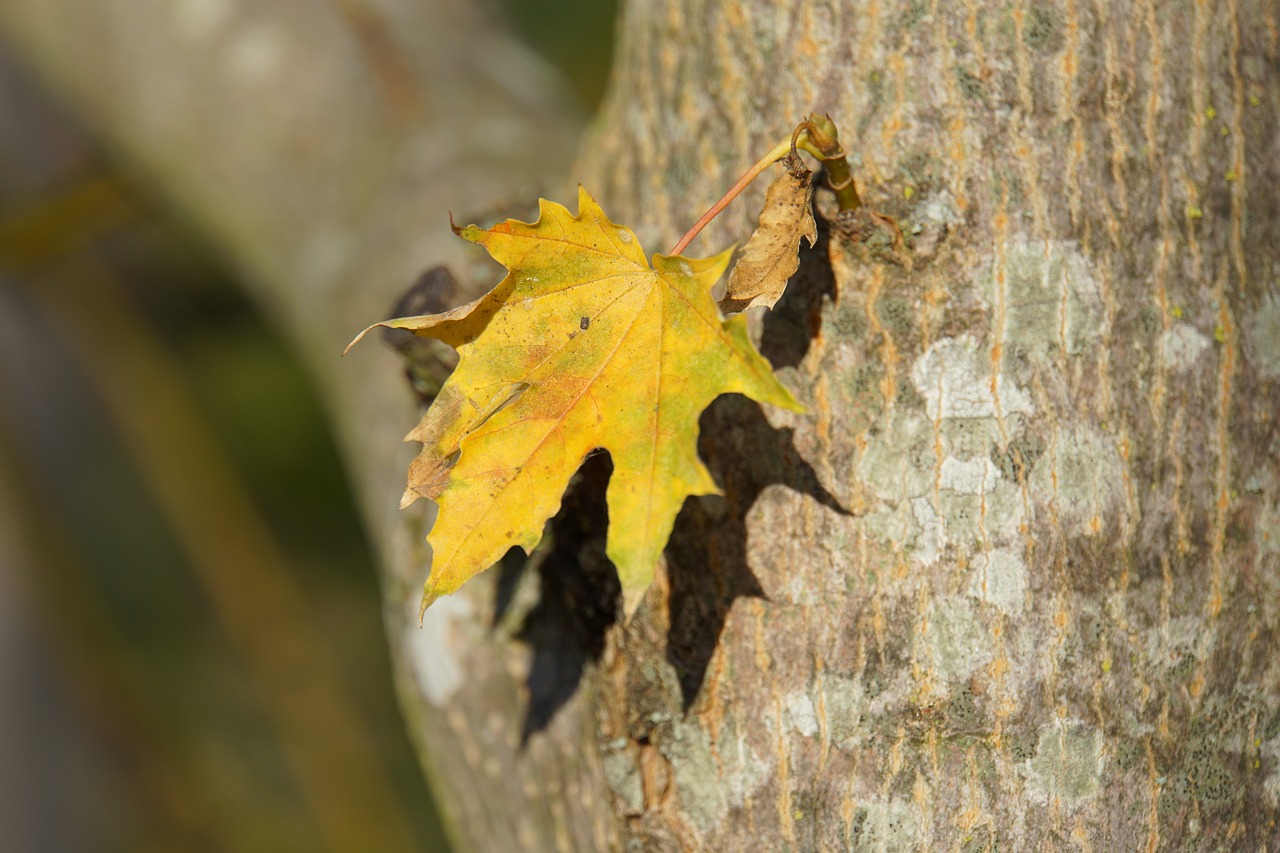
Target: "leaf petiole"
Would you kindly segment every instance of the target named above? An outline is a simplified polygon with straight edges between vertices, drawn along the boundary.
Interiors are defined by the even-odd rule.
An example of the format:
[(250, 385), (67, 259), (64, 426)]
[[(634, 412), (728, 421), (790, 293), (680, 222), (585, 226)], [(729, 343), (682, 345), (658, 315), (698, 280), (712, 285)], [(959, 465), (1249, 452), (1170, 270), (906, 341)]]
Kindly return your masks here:
[(729, 191), (718, 201), (699, 219), (670, 251), (669, 255), (678, 255), (684, 250), (704, 227), (712, 220), (757, 177), (771, 165), (789, 154), (793, 150), (794, 142), (791, 138), (779, 143), (742, 175)]
[(704, 213), (670, 251), (669, 255), (679, 255), (704, 228), (759, 175), (775, 162), (803, 150), (821, 161), (827, 169), (828, 184), (835, 194), (841, 210), (857, 209), (861, 203), (845, 154), (839, 142), (837, 129), (829, 117), (813, 114), (798, 125), (788, 139), (781, 141), (745, 172), (723, 197)]

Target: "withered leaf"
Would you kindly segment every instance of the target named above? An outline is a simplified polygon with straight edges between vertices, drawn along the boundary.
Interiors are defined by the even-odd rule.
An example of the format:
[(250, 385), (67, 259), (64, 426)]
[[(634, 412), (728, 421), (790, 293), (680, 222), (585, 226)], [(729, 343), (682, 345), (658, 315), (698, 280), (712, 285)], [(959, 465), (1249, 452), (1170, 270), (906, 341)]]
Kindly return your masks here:
[(726, 313), (738, 312), (759, 305), (772, 308), (784, 291), (788, 281), (798, 268), (798, 251), (801, 238), (805, 238), (811, 247), (816, 242), (816, 227), (812, 211), (812, 174), (800, 166), (798, 160), (787, 159), (783, 161), (786, 169), (768, 188), (765, 201), (758, 220), (758, 226), (746, 245), (742, 256), (732, 270), (720, 307)]

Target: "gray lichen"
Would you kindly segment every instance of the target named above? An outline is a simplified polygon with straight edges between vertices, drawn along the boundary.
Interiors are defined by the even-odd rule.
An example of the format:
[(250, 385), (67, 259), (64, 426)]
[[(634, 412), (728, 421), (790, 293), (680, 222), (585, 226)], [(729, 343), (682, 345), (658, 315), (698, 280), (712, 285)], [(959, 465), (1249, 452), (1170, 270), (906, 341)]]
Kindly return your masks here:
[[(602, 767), (605, 780), (613, 794), (619, 801), (623, 812), (629, 814), (640, 814), (644, 807), (642, 785), (639, 768), (633, 756), (623, 748), (604, 750), (602, 757)], [(627, 741), (623, 738), (620, 747), (626, 747)]]
[(1264, 377), (1274, 380), (1280, 380), (1280, 298), (1271, 293), (1264, 299), (1260, 308), (1243, 323), (1247, 355), (1254, 366)]
[(837, 748), (850, 751), (856, 744), (861, 734), (861, 721), (865, 703), (863, 686), (860, 681), (844, 677), (834, 676), (825, 679), (823, 687), (824, 708), (828, 731), (828, 736)]
[(968, 335), (936, 341), (916, 362), (912, 369), (912, 381), (926, 402), (926, 413), (930, 419), (947, 418), (992, 418), (1017, 413), (1034, 414), (1034, 406), (1029, 395), (1002, 374), (996, 377), (993, 390), (990, 352), (980, 349), (976, 340)]
[(677, 793), (686, 814), (704, 831), (709, 830), (722, 821), (732, 808), (737, 808), (767, 782), (773, 769), (772, 754), (761, 756), (749, 743), (745, 732), (740, 731), (736, 723), (731, 721), (719, 732), (714, 749), (708, 732), (693, 719), (682, 719), (673, 724), (671, 740), (660, 747), (664, 755), (671, 763)]
[(971, 597), (994, 605), (1001, 611), (1008, 614), (1020, 612), (1026, 605), (1028, 582), (1028, 571), (1024, 560), (1018, 550), (1001, 547), (981, 555), (974, 561), (968, 593)]
[(1003, 283), (995, 262), (989, 275), (981, 279), (984, 295), (994, 310), (997, 305), (1005, 306), (1002, 328), (1006, 364), (1012, 358), (1023, 356), (1038, 365), (1051, 364), (1060, 354), (1075, 355), (1096, 344), (1105, 326), (1105, 315), (1097, 281), (1088, 261), (1073, 241), (1035, 241), (1019, 237), (1010, 241), (1004, 252)]
[(1041, 733), (1034, 757), (1027, 762), (1025, 770), (1028, 788), (1046, 799), (1059, 798), (1067, 805), (1073, 807), (1096, 795), (1106, 760), (1102, 752), (1103, 738), (1097, 730), (1079, 723), (1058, 723), (1048, 727)]
[(983, 623), (974, 610), (968, 599), (956, 596), (947, 596), (936, 602), (931, 612), (928, 627), (928, 637), (934, 666), (948, 679), (957, 679), (966, 676), (990, 662), (992, 655), (991, 639)]
[(851, 830), (850, 851), (875, 851), (879, 853), (902, 853), (916, 849), (919, 821), (917, 810), (909, 803), (892, 799), (878, 799), (867, 802), (856, 810)]
[(1166, 366), (1175, 371), (1185, 371), (1191, 368), (1199, 357), (1211, 344), (1211, 340), (1188, 323), (1178, 322), (1161, 336), (1161, 346)]
[(1123, 467), (1114, 439), (1092, 426), (1080, 426), (1068, 429), (1056, 435), (1033, 469), (1030, 480), (1031, 489), (1037, 500), (1046, 506), (1052, 503), (1060, 518), (1072, 525), (1075, 532), (1097, 535), (1110, 527), (1102, 520), (1115, 518), (1115, 510), (1122, 499)]

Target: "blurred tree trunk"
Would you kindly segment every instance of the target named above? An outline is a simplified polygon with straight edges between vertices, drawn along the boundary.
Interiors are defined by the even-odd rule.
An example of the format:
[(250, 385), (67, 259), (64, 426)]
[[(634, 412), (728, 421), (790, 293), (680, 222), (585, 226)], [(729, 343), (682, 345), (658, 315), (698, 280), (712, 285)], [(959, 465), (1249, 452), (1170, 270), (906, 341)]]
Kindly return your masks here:
[[(727, 495), (690, 502), (677, 525), (664, 573), (629, 626), (614, 624), (599, 542), (599, 470), (584, 478), (539, 567), (504, 566), (416, 619), (427, 517), (393, 512), (404, 455), (392, 456), (414, 416), (390, 358), (372, 347), (341, 363), (335, 352), (425, 265), (457, 258), (442, 217), (495, 219), (526, 176), (556, 173), (572, 126), (485, 22), (430, 3), (381, 3), (382, 24), (362, 4), (262, 3), (233, 12), (222, 2), (8, 0), (0, 20), (85, 117), (232, 253), (303, 348), (326, 390), (386, 565), (386, 613), (408, 721), (462, 849), (1268, 849), (1280, 840), (1280, 196), (1280, 11), (1267, 0), (1157, 3), (716, 2), (627, 5), (612, 92), (573, 173), (651, 250), (663, 250), (750, 162), (814, 108), (839, 123), (869, 203), (896, 218), (910, 240), (911, 269), (838, 234), (825, 233), (776, 311), (759, 324), (763, 349), (811, 411), (794, 417), (723, 399), (703, 418), (703, 451)], [(705, 254), (748, 233), (753, 205), (741, 202), (692, 248)]]

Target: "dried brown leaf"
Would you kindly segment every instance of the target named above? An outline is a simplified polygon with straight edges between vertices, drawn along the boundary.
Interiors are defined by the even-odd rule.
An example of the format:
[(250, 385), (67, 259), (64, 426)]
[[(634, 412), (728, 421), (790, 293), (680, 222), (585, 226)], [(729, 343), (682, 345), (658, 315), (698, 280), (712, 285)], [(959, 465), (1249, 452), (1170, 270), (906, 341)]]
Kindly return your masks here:
[(810, 247), (816, 242), (816, 227), (812, 211), (812, 174), (789, 159), (783, 163), (788, 167), (768, 188), (756, 229), (731, 273), (720, 307), (725, 313), (738, 312), (757, 305), (773, 307), (784, 291), (788, 281), (797, 269), (800, 238), (806, 238)]

